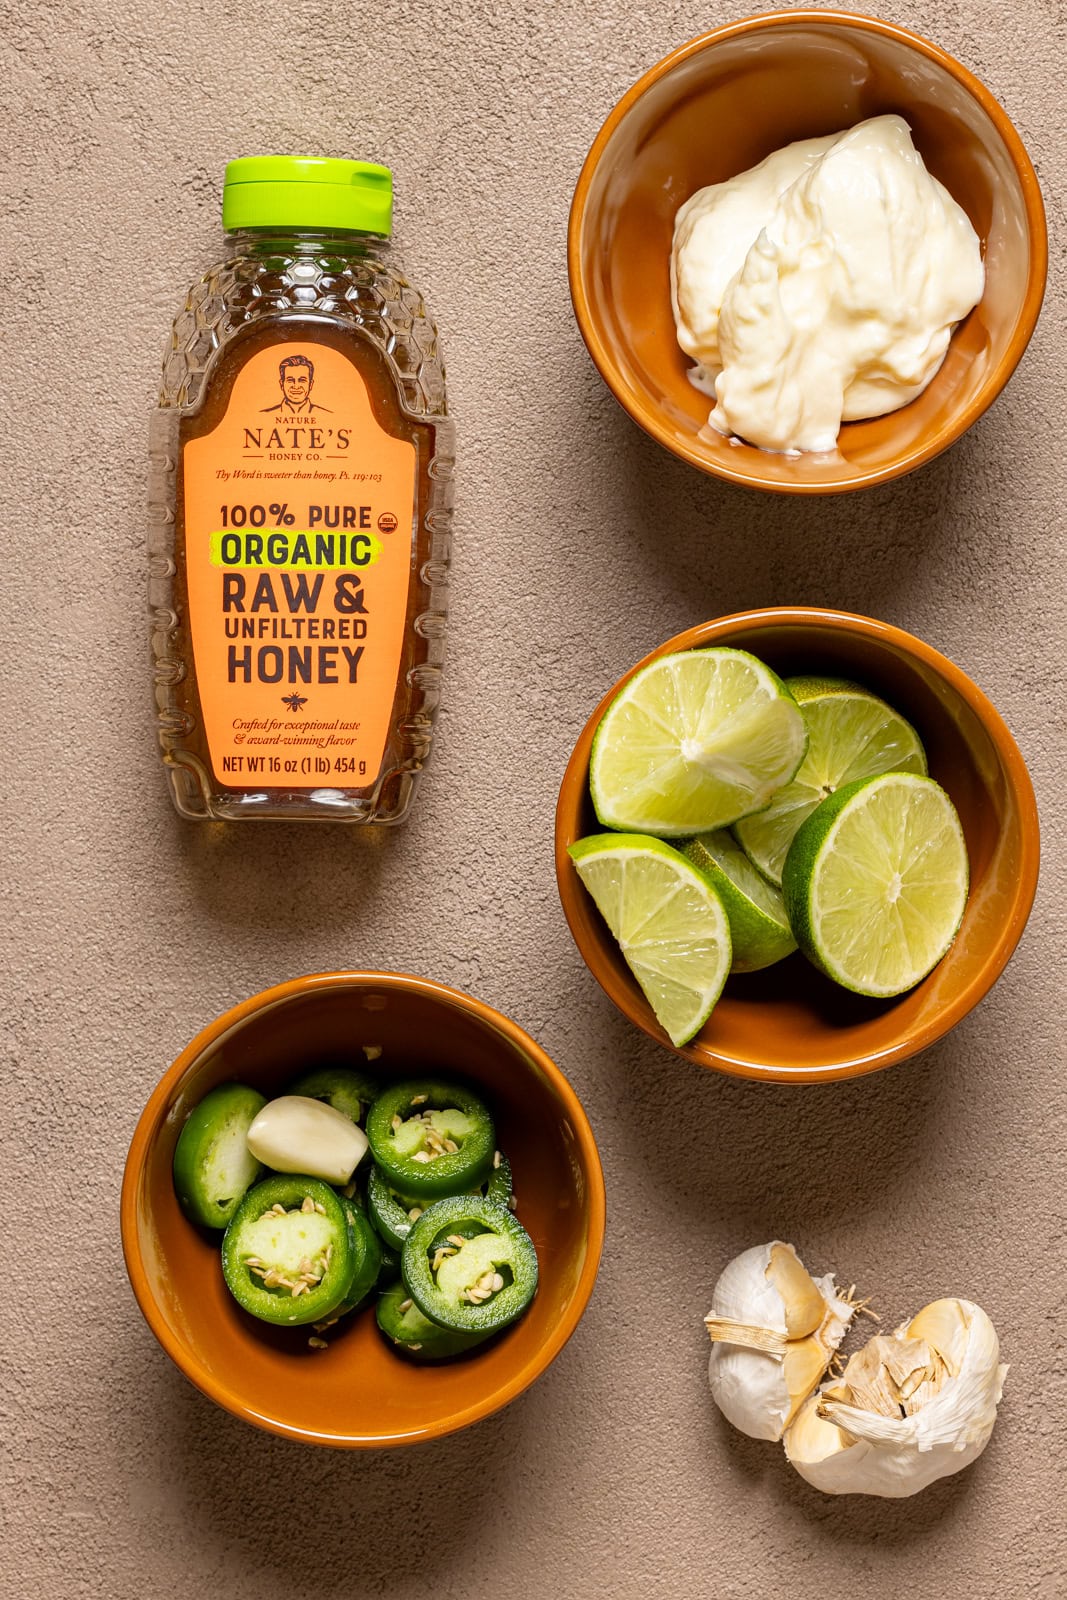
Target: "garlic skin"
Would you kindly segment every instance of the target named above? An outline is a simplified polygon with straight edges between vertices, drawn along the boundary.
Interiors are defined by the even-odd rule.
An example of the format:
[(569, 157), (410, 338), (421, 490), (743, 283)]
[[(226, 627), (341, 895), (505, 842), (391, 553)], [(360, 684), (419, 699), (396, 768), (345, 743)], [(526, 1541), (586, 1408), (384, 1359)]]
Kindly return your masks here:
[(843, 1375), (808, 1400), (784, 1436), (786, 1455), (798, 1472), (816, 1488), (827, 1494), (863, 1494), (902, 1499), (965, 1467), (980, 1455), (991, 1435), (1008, 1367), (999, 1360), (999, 1341), (990, 1319), (980, 1307), (966, 1300), (946, 1299), (931, 1303), (889, 1337), (877, 1335), (851, 1357)]
[(713, 1290), (712, 1308), (705, 1320), (712, 1342), (708, 1376), (713, 1399), (732, 1425), (753, 1438), (779, 1440), (807, 1397), (813, 1393), (850, 1324), (855, 1307), (837, 1294), (832, 1273), (816, 1280), (808, 1274), (791, 1244), (774, 1241), (743, 1252), (724, 1269)]

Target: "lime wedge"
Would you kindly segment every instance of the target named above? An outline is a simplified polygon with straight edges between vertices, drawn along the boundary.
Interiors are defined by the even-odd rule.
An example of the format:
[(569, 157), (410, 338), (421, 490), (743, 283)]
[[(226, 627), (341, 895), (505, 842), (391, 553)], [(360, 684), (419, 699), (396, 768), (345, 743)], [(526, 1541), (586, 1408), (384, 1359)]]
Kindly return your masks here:
[(821, 801), (847, 783), (895, 770), (926, 774), (927, 766), (923, 747), (913, 727), (886, 703), (859, 686), (844, 680), (797, 676), (784, 681), (786, 687), (800, 706), (809, 739), (807, 752), (794, 778), (774, 796), (768, 808), (757, 816), (738, 822), (735, 832), (750, 860), (774, 883), (780, 885), (785, 858), (796, 831)]
[(580, 840), (568, 848), (581, 880), (598, 907), (662, 1027), (675, 1045), (684, 1044), (701, 1029), (718, 999), (731, 965), (730, 925), (720, 898), (704, 876), (679, 852), (661, 841), (635, 834), (601, 834)]
[(800, 828), (787, 855), (783, 877), (784, 899), (792, 928), (803, 952), (833, 980), (860, 994), (885, 998), (911, 989), (943, 958), (957, 933), (967, 899), (969, 872), (963, 831), (951, 800), (933, 779), (910, 774), (893, 773), (849, 784), (821, 803)]
[(597, 818), (607, 827), (673, 837), (691, 835), (722, 826), (766, 807), (774, 792), (794, 776), (806, 750), (806, 735), (800, 711), (776, 674), (747, 652), (723, 647), (669, 654), (648, 664), (619, 692), (602, 718), (593, 742), (590, 765), (590, 789)]
[(733, 955), (731, 971), (735, 973), (753, 972), (774, 964), (796, 950), (797, 944), (790, 929), (781, 892), (769, 883), (753, 865), (727, 828), (699, 836), (684, 847), (684, 853), (711, 883), (721, 899), (729, 921)]

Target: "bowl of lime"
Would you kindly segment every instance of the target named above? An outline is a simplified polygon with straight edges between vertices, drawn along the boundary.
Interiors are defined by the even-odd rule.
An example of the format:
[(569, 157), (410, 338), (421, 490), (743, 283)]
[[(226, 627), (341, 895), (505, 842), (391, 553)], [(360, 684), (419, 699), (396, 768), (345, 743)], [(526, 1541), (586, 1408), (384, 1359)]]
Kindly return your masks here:
[(804, 1083), (858, 1075), (904, 1060), (944, 1036), (982, 999), (1002, 972), (1021, 937), (1036, 891), (1040, 830), (1031, 779), (1011, 732), (986, 696), (958, 667), (923, 641), (887, 623), (846, 613), (799, 607), (748, 612), (701, 624), (665, 642), (606, 692), (577, 741), (561, 785), (555, 832), (557, 882), (567, 922), (588, 968), (617, 1007), (652, 1038), (697, 1064), (743, 1077)]

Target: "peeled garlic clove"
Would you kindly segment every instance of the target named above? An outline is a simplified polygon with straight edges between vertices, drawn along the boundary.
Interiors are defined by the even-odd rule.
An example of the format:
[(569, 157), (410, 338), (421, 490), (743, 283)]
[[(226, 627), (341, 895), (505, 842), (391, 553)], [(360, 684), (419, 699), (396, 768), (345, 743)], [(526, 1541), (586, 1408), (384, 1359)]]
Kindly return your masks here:
[(714, 1289), (712, 1308), (705, 1320), (713, 1345), (709, 1365), (709, 1382), (714, 1400), (733, 1425), (752, 1437), (778, 1439), (821, 1378), (852, 1317), (853, 1307), (837, 1296), (832, 1274), (816, 1281), (809, 1275), (790, 1244), (777, 1241), (745, 1251), (725, 1268)]
[(260, 1111), (248, 1129), (247, 1144), (251, 1153), (266, 1166), (278, 1172), (306, 1174), (336, 1185), (346, 1185), (369, 1146), (366, 1135), (342, 1113), (326, 1103), (306, 1096), (287, 1095), (269, 1101)]
[(786, 1456), (812, 1486), (831, 1494), (857, 1493), (896, 1498), (909, 1496), (970, 1464), (984, 1449), (994, 1425), (1007, 1367), (1000, 1363), (998, 1338), (987, 1314), (970, 1301), (946, 1299), (932, 1303), (891, 1336), (877, 1336), (851, 1357), (842, 1377), (808, 1400), (785, 1435)]

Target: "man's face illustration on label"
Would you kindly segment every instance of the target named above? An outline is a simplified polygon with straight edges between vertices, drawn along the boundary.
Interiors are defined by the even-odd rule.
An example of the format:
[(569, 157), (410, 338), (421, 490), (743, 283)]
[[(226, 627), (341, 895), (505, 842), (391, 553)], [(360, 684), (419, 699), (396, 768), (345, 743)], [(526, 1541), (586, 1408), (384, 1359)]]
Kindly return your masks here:
[(283, 367), (280, 375), (282, 391), (286, 402), (296, 409), (303, 407), (308, 400), (312, 384), (312, 372), (309, 366), (302, 364)]

